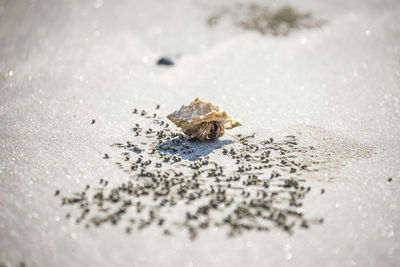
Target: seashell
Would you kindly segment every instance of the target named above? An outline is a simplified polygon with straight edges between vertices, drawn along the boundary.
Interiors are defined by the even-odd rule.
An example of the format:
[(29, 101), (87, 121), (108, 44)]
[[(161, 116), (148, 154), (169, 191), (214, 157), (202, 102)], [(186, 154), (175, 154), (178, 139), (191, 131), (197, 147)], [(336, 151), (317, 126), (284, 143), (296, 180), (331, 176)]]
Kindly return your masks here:
[(183, 106), (178, 110), (168, 115), (167, 118), (173, 122), (176, 126), (180, 127), (189, 139), (210, 140), (214, 140), (223, 135), (225, 129), (230, 129), (242, 125), (238, 122), (233, 120), (231, 116), (224, 111), (220, 111), (218, 106), (212, 104), (212, 103), (201, 100), (198, 97), (187, 106)]

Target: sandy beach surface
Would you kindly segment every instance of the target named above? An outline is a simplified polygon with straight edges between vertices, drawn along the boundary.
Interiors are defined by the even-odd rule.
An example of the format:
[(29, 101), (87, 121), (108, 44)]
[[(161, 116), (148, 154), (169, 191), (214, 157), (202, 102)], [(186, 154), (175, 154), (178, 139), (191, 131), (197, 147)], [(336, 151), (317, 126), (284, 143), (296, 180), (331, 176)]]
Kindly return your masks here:
[[(0, 266), (186, 266), (400, 266), (400, 2), (396, 0), (262, 1), (241, 2), (176, 0), (172, 1), (102, 1), (44, 1), (2, 0), (0, 4)], [(228, 210), (225, 198), (214, 212), (206, 215), (207, 227), (189, 228), (190, 211), (201, 204), (189, 201), (191, 194), (176, 200), (178, 205), (158, 208), (163, 219), (153, 223), (128, 226), (138, 213), (138, 203), (150, 208), (155, 202), (146, 195), (129, 199), (137, 206), (122, 213), (114, 223), (110, 217), (98, 227), (94, 225), (97, 203), (91, 198), (81, 207), (79, 202), (62, 205), (63, 198), (70, 199), (84, 192), (93, 197), (99, 187), (106, 192), (132, 180), (138, 183), (136, 171), (132, 167), (140, 155), (126, 147), (127, 141), (139, 146), (144, 152), (143, 160), (152, 160), (146, 171), (166, 173), (169, 167), (182, 175), (183, 186), (188, 181), (204, 181), (204, 192), (220, 185), (219, 175), (205, 173), (192, 180), (194, 163), (206, 160), (220, 166), (227, 178), (241, 175), (248, 183), (256, 171), (238, 175), (232, 151), (244, 151), (247, 146), (284, 151), (299, 169), (285, 169), (280, 157), (272, 153), (266, 170), (259, 176), (267, 193), (273, 190), (275, 181), (284, 181), (283, 194), (289, 194), (294, 187), (299, 206), (291, 205), (283, 195), (271, 201), (264, 218), (258, 213), (236, 234), (238, 226), (223, 218)], [(197, 97), (210, 101), (227, 111), (244, 125), (227, 132), (218, 142), (185, 142), (178, 152), (169, 153), (158, 147), (155, 133), (144, 134), (150, 127), (157, 131), (166, 126), (157, 124), (164, 119), (173, 133), (179, 131), (166, 119), (167, 115)], [(241, 199), (227, 191), (230, 207), (251, 205), (243, 198), (258, 191), (240, 180)], [(152, 165), (161, 159), (160, 153), (176, 156), (179, 163), (162, 162), (162, 166)], [(249, 152), (251, 169), (259, 163), (258, 152)], [(268, 231), (252, 229), (255, 219), (267, 224)], [(170, 66), (155, 64), (160, 57), (167, 57), (175, 63)], [(143, 129), (137, 138), (132, 130), (137, 122)], [(86, 217), (79, 219), (87, 204), (92, 212)], [(250, 136), (248, 143), (239, 140), (238, 134)], [(162, 144), (171, 147), (176, 145), (165, 137)], [(287, 214), (288, 209), (302, 215)], [(288, 231), (284, 223), (293, 224)], [(235, 236), (228, 235), (233, 228)]]

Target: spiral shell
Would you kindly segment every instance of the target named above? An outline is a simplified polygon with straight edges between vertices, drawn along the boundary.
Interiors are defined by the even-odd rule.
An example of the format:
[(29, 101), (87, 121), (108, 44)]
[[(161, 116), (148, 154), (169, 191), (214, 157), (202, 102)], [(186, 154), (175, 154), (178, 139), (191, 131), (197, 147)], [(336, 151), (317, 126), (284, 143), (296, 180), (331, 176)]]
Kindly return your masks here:
[(168, 115), (167, 118), (179, 127), (188, 135), (192, 135), (195, 131), (199, 130), (204, 123), (215, 122), (223, 126), (222, 133), (224, 129), (229, 129), (242, 125), (238, 122), (233, 120), (231, 116), (224, 111), (220, 111), (219, 107), (209, 102), (206, 102), (197, 98), (187, 106), (183, 105), (180, 109)]

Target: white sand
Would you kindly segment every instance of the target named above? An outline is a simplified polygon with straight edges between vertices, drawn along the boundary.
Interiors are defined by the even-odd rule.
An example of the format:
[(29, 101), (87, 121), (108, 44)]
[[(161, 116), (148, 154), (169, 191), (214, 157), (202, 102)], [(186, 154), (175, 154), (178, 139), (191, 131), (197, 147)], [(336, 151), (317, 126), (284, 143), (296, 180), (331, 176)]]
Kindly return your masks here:
[[(287, 37), (263, 36), (255, 32), (242, 32), (226, 19), (212, 29), (206, 25), (207, 17), (227, 1), (101, 1), (6, 1), (0, 1), (0, 265), (15, 266), (23, 261), (29, 266), (315, 266), (400, 266), (400, 22), (400, 2), (396, 0), (378, 1), (284, 1), (301, 11), (310, 11), (314, 17), (329, 20), (322, 29), (295, 31)], [(135, 122), (131, 112), (134, 107), (152, 109), (160, 102), (163, 116), (197, 96), (222, 106), (245, 125), (230, 133), (261, 131), (267, 135), (285, 135), (301, 128), (310, 143), (328, 139), (326, 149), (333, 153), (332, 162), (342, 162), (323, 174), (327, 179), (310, 179), (309, 184), (317, 190), (308, 195), (302, 210), (310, 216), (323, 216), (325, 222), (308, 230), (296, 231), (293, 237), (277, 230), (262, 234), (248, 233), (233, 239), (227, 239), (225, 230), (217, 228), (204, 232), (193, 243), (182, 233), (167, 238), (152, 229), (126, 235), (121, 227), (105, 226), (101, 229), (87, 229), (64, 218), (68, 208), (60, 208), (60, 203), (53, 195), (56, 188), (66, 193), (82, 190), (86, 184), (96, 184), (100, 177), (106, 177), (112, 185), (126, 179), (112, 162), (103, 160), (102, 155), (110, 150), (110, 143), (128, 139), (132, 134), (129, 130)], [(173, 68), (155, 67), (154, 62), (162, 55), (172, 56), (177, 62)], [(272, 1), (278, 8), (284, 2)], [(320, 195), (320, 188), (325, 188), (325, 195)]]

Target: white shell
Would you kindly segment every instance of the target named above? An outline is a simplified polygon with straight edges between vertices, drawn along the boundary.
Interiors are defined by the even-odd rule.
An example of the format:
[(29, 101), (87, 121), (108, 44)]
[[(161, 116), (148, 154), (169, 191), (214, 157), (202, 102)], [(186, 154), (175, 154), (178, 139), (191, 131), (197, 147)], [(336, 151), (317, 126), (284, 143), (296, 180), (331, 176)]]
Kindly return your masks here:
[(197, 97), (196, 99), (187, 106), (182, 106), (179, 110), (172, 113), (166, 117), (175, 123), (178, 127), (182, 128), (185, 133), (190, 133), (195, 131), (200, 127), (202, 123), (206, 122), (217, 121), (223, 124), (225, 129), (229, 129), (242, 125), (238, 122), (233, 120), (231, 116), (224, 111), (220, 111), (218, 106), (212, 104), (212, 103), (201, 100)]

